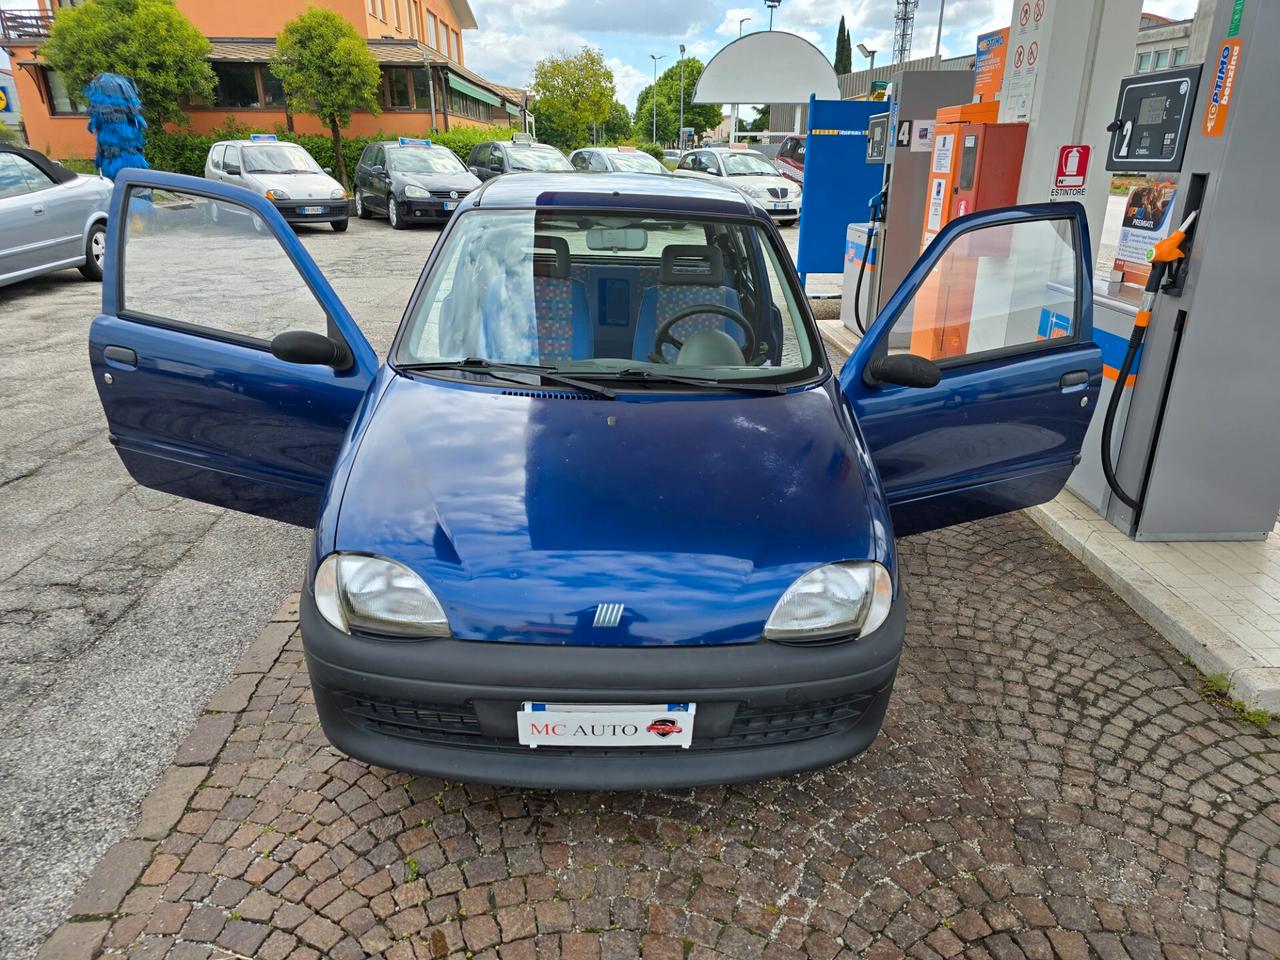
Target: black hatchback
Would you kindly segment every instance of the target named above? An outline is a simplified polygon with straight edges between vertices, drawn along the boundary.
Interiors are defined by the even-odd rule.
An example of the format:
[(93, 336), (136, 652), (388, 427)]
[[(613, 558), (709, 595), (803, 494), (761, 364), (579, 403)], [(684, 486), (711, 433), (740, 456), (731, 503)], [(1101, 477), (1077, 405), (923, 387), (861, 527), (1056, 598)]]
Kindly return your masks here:
[(361, 156), (355, 173), (355, 205), (358, 218), (368, 219), (376, 214), (386, 216), (394, 229), (403, 229), (415, 223), (442, 223), (448, 220), (460, 201), (481, 182), (467, 170), (452, 151), (427, 140), (402, 137), (398, 140), (367, 144)]

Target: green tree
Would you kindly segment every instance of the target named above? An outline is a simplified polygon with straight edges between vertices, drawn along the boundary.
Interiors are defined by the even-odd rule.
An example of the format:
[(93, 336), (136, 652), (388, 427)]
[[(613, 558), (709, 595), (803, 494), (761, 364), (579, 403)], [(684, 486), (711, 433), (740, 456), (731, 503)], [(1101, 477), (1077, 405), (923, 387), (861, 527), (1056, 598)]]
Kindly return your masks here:
[(94, 0), (79, 6), (59, 7), (47, 40), (38, 51), (49, 66), (63, 76), (69, 91), (81, 91), (95, 75), (109, 71), (130, 77), (138, 88), (145, 116), (151, 127), (186, 120), (179, 101), (182, 96), (211, 97), (216, 78), (206, 59), (213, 48), (207, 38), (177, 9), (173, 0)]
[(610, 109), (609, 115), (604, 123), (601, 133), (602, 138), (605, 142), (614, 143), (630, 139), (633, 134), (633, 124), (631, 114), (625, 105), (615, 100)]
[(311, 7), (284, 26), (277, 38), (277, 50), (270, 69), (281, 80), (291, 111), (316, 115), (329, 127), (339, 179), (349, 189), (341, 132), (356, 110), (380, 113), (381, 71), (364, 41), (346, 19), (329, 9)]
[(599, 50), (584, 45), (577, 54), (561, 53), (544, 58), (535, 65), (530, 91), (539, 139), (567, 151), (591, 142), (593, 131), (606, 124), (610, 116), (616, 93), (613, 75)]
[(0, 120), (0, 143), (19, 143), (19, 136), (17, 130), (10, 127), (2, 120)]
[(842, 15), (839, 23), (836, 41), (834, 61), (834, 69), (837, 75), (852, 73), (852, 50), (850, 36), (845, 23), (845, 19)]
[[(722, 118), (721, 104), (694, 104), (692, 97), (705, 65), (697, 58), (689, 57), (683, 60), (683, 90), (681, 78), (681, 65), (678, 61), (659, 76), (657, 83), (658, 113), (658, 142), (670, 143), (678, 139), (681, 99), (684, 104), (684, 126), (693, 128), (697, 134), (717, 126)], [(649, 136), (652, 132), (652, 85), (643, 89), (638, 99), (635, 120), (636, 130)], [(665, 123), (664, 116), (669, 118)]]

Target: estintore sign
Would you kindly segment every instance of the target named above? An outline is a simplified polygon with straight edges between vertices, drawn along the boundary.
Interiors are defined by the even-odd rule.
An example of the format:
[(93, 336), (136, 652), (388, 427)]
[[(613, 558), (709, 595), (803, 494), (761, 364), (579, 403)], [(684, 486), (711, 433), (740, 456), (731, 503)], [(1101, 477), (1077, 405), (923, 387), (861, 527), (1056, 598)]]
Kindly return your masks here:
[(912, 120), (902, 120), (899, 124), (897, 130), (896, 144), (900, 147), (910, 147), (912, 144)]
[(1068, 145), (1061, 147), (1059, 152), (1054, 186), (1060, 188), (1078, 187), (1084, 184), (1086, 177), (1091, 148), (1086, 144), (1079, 145)]

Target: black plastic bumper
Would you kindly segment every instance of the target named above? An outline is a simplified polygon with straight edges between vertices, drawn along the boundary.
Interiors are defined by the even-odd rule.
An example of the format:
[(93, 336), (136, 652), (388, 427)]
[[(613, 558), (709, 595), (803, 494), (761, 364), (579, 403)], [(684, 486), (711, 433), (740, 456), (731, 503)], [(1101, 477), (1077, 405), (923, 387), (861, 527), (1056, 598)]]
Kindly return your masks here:
[(461, 199), (455, 201), (412, 199), (405, 199), (400, 201), (401, 210), (405, 219), (412, 222), (435, 223), (445, 223), (453, 214), (453, 209), (447, 210), (443, 207), (445, 202), (452, 203), (455, 210)]
[[(276, 202), (275, 206), (288, 223), (326, 223), (348, 219), (350, 215), (349, 202), (344, 200), (327, 200)], [(321, 213), (302, 213), (303, 208), (307, 209), (320, 208)]]
[[(445, 640), (398, 642), (347, 636), (320, 618), (309, 592), (304, 591), (301, 608), (303, 642), (320, 721), (329, 741), (349, 755), (383, 767), (451, 779), (538, 788), (623, 789), (688, 786), (754, 780), (826, 766), (860, 753), (872, 743), (882, 724), (901, 652), (906, 603), (900, 594), (886, 623), (874, 633), (847, 643), (808, 647), (770, 643), (676, 648), (568, 647)], [(697, 708), (693, 747), (572, 748), (519, 746), (516, 737), (516, 711), (523, 700), (578, 703), (696, 702)]]

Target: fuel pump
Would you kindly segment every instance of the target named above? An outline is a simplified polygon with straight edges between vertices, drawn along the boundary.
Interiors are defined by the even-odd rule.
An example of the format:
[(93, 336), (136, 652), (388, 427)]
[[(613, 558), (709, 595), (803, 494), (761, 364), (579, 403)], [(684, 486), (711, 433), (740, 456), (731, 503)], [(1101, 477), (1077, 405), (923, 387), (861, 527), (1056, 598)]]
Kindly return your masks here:
[(874, 262), (877, 248), (878, 225), (884, 223), (888, 190), (887, 185), (869, 199), (869, 215), (866, 238), (866, 248), (859, 267), (853, 298), (856, 325), (860, 333), (865, 334), (867, 329), (867, 319), (862, 314), (862, 297), (863, 283), (868, 262)]

